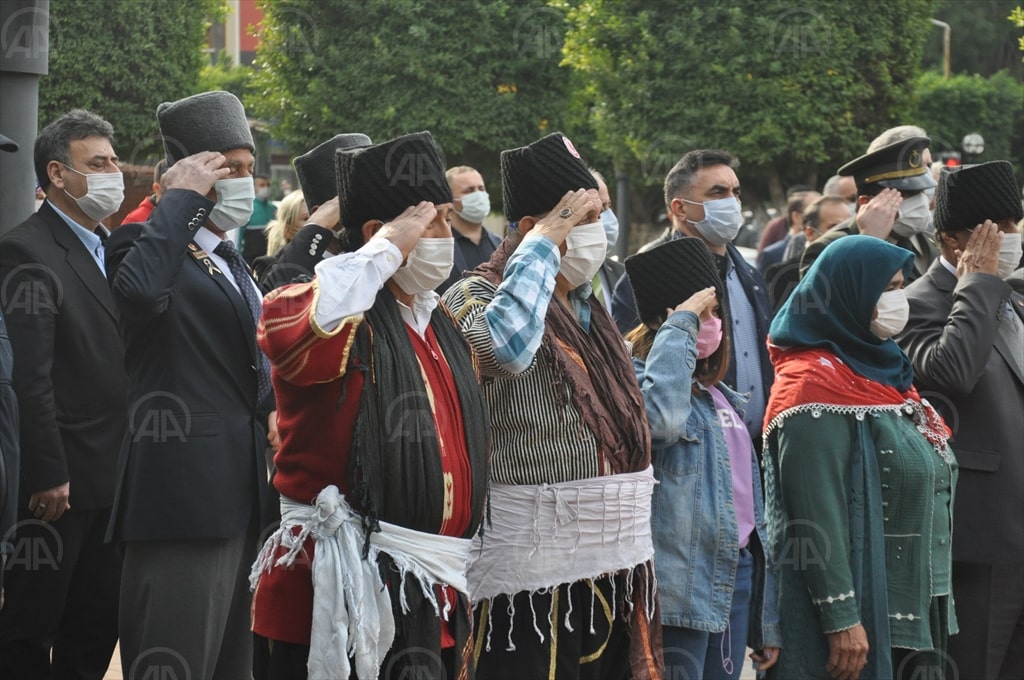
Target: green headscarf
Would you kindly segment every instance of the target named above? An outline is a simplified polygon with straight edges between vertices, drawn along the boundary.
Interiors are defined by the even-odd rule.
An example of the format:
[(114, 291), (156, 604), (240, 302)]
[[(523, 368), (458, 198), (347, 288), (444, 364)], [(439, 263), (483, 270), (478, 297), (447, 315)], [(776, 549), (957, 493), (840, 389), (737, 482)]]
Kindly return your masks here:
[(898, 269), (908, 276), (913, 264), (913, 254), (907, 250), (870, 236), (852, 235), (837, 240), (826, 248), (801, 280), (772, 322), (769, 334), (771, 342), (780, 347), (812, 347), (829, 349), (859, 375), (904, 391), (912, 385), (912, 363), (892, 339), (881, 340), (870, 331), (873, 311), (880, 296)]

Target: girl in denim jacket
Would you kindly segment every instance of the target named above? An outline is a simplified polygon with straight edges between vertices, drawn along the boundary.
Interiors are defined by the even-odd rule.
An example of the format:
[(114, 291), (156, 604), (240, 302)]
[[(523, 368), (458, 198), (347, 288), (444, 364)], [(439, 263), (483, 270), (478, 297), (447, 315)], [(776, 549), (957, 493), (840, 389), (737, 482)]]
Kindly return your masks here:
[(729, 334), (721, 322), (719, 293), (724, 289), (710, 254), (701, 240), (683, 237), (626, 260), (642, 324), (626, 335), (633, 347), (634, 363), (651, 426), (653, 469), (658, 482), (652, 504), (652, 527), (661, 611), (666, 669), (674, 678), (739, 679), (747, 645), (756, 651), (750, 656), (762, 671), (776, 662), (781, 644), (773, 578), (766, 565), (762, 490), (753, 447), (737, 408), (745, 400), (721, 382), (729, 359)]

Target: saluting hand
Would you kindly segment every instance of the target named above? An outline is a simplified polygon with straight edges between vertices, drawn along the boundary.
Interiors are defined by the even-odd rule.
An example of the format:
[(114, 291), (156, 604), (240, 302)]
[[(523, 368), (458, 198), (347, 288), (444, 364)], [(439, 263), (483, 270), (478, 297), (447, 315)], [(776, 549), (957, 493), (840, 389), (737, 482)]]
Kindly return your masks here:
[(419, 204), (409, 207), (398, 216), (380, 228), (372, 238), (386, 238), (397, 246), (403, 255), (403, 260), (407, 257), (438, 213), (433, 203), (422, 200)]
[(329, 230), (333, 230), (340, 225), (340, 204), (339, 199), (336, 195), (335, 197), (316, 207), (314, 211), (305, 222), (305, 224), (313, 224)]
[(961, 278), (964, 274), (976, 272), (998, 275), (999, 253), (1003, 235), (991, 220), (987, 220), (982, 224), (976, 225), (963, 251), (959, 250), (954, 251), (958, 259), (957, 266), (957, 276)]
[(884, 240), (888, 238), (896, 220), (899, 208), (903, 201), (902, 196), (898, 190), (888, 188), (883, 190), (864, 205), (859, 208), (855, 221), (862, 234), (876, 237)]
[(227, 178), (231, 173), (231, 168), (225, 165), (227, 159), (220, 152), (204, 151), (179, 160), (163, 175), (162, 182), (166, 190), (175, 189), (193, 190), (205, 196), (210, 192), (217, 180)]
[(555, 207), (531, 229), (529, 233), (546, 236), (558, 246), (562, 244), (570, 231), (581, 222), (584, 216), (592, 212), (596, 214), (600, 212), (600, 201), (593, 190), (579, 189), (579, 190), (567, 192)]

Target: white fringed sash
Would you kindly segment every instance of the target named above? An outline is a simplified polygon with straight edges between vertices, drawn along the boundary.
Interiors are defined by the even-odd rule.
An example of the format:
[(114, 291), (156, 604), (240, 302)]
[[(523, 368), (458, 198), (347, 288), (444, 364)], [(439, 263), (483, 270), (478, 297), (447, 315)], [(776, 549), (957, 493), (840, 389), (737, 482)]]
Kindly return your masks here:
[(490, 493), (491, 523), (485, 526), (485, 535), (474, 538), (468, 574), (470, 599), (475, 603), (501, 594), (510, 595), (523, 591), (534, 591), (628, 569), (651, 559), (654, 553), (650, 522), (652, 493), (656, 483), (651, 467), (641, 472), (591, 478), (555, 484), (527, 485), (492, 484)]
[[(407, 574), (415, 579), (439, 616), (448, 619), (450, 604), (446, 601), (442, 612), (434, 586), (448, 586), (467, 594), (466, 568), (471, 541), (421, 532), (380, 521), (380, 531), (370, 534), (368, 559), (362, 559), (364, 533), (360, 516), (353, 511), (335, 485), (322, 489), (313, 506), (281, 497), (281, 526), (265, 543), (251, 571), (250, 584), (254, 591), (263, 572), (292, 565), (308, 536), (317, 541), (311, 570), (314, 596), (308, 674), (312, 680), (324, 678), (349, 678), (351, 670), (349, 656), (354, 657), (358, 678), (378, 678), (381, 664), (394, 639), (395, 627), (390, 598), (378, 571), (377, 558), (380, 553), (387, 554), (400, 572), (399, 586), (402, 611), (408, 613), (408, 606), (403, 585)], [(289, 551), (275, 562), (274, 555), (282, 544)], [(298, 535), (293, 534), (293, 527), (302, 527)]]

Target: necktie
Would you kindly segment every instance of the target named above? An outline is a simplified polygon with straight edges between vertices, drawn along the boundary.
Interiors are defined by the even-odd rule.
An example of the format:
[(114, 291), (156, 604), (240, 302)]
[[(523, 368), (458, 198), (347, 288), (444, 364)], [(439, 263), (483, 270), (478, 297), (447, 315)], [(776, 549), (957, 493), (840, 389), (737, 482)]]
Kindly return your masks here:
[[(247, 270), (240, 254), (230, 241), (221, 241), (213, 252), (222, 258), (228, 263), (229, 269), (249, 309), (255, 327), (260, 319), (262, 308), (262, 302), (254, 288), (252, 279)], [(263, 353), (259, 352), (260, 364), (258, 368), (258, 403), (262, 404), (269, 395), (271, 390), (270, 372), (269, 361)]]
[(99, 237), (100, 241), (94, 252), (94, 256), (98, 263), (102, 272), (106, 277), (105, 266), (105, 242), (108, 238), (108, 234), (102, 226), (97, 226), (93, 232)]

